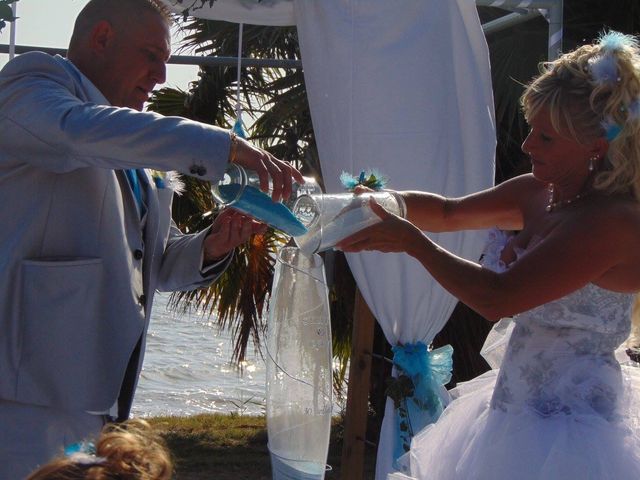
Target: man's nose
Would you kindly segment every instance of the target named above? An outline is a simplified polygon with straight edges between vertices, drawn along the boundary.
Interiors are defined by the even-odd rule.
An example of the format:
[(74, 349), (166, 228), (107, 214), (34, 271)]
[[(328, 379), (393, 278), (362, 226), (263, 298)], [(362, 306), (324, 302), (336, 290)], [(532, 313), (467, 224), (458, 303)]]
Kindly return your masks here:
[(159, 62), (161, 63), (156, 64), (151, 72), (151, 76), (153, 80), (156, 84), (161, 84), (165, 83), (166, 79), (166, 64), (163, 62)]
[(531, 145), (531, 134), (529, 134), (524, 140), (521, 146), (522, 151), (528, 154), (530, 154)]

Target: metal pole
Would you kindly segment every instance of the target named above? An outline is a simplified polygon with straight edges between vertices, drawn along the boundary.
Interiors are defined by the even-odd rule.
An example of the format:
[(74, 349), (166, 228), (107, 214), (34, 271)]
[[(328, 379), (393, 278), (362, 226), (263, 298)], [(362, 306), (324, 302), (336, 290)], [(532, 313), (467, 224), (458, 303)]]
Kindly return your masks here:
[(539, 11), (535, 10), (524, 13), (512, 13), (488, 22), (482, 25), (483, 30), (486, 35), (508, 28), (531, 19), (540, 15)]
[[(234, 57), (202, 56), (192, 56), (174, 55), (169, 58), (168, 64), (211, 66), (237, 66), (238, 58)], [(270, 59), (242, 58), (242, 63), (243, 67), (258, 67), (281, 68), (289, 69), (302, 68), (302, 64), (300, 60), (280, 59)], [(16, 54), (26, 53), (32, 51), (39, 51), (55, 55), (57, 54), (62, 56), (66, 56), (66, 49), (49, 47), (43, 47), (19, 45), (15, 45), (15, 50)], [(0, 44), (0, 52), (5, 54), (9, 52), (11, 46), (4, 44)]]
[(556, 4), (548, 9), (549, 21), (549, 35), (548, 58), (551, 61), (557, 59), (561, 54), (563, 46), (563, 0), (557, 0)]
[(15, 54), (16, 32), (16, 27), (17, 19), (16, 21), (17, 13), (17, 3), (13, 1), (12, 6), (12, 14), (14, 19), (11, 23), (10, 28), (10, 35), (9, 58), (10, 60), (14, 58)]
[(562, 51), (563, 29), (563, 0), (476, 0), (476, 5), (486, 7), (495, 7), (510, 10), (524, 10), (530, 13), (518, 16), (518, 13), (513, 13), (489, 22), (482, 27), (486, 35), (487, 34), (503, 29), (530, 18), (529, 16), (525, 17), (540, 9), (546, 10), (547, 19), (549, 23), (548, 48), (548, 60), (553, 60), (558, 58)]
[(529, 10), (541, 8), (542, 9), (550, 8), (556, 5), (559, 0), (476, 0), (476, 6), (494, 7), (508, 9), (525, 9)]

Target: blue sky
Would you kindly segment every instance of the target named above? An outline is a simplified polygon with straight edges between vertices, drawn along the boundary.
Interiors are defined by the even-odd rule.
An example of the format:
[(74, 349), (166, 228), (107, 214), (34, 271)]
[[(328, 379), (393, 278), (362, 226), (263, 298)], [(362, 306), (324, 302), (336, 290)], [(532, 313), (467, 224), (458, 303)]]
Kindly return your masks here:
[[(16, 43), (20, 45), (39, 46), (66, 48), (73, 28), (73, 24), (78, 13), (89, 0), (20, 0), (17, 4), (17, 14), (19, 18), (16, 24)], [(166, 86), (177, 87), (186, 89), (190, 81), (197, 79), (197, 66), (168, 65)], [(0, 34), (0, 44), (9, 44), (10, 36), (10, 25), (8, 24)], [(172, 41), (174, 50), (178, 47), (179, 34), (174, 31)], [(0, 54), (0, 69), (8, 60), (8, 55)]]

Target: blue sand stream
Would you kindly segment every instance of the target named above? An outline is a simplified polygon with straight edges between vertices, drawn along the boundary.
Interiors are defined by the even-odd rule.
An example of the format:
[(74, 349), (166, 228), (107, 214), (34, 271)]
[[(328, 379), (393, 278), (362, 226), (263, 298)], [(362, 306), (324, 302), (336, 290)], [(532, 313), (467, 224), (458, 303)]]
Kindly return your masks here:
[[(286, 206), (281, 203), (277, 203), (272, 201), (270, 196), (266, 194), (254, 187), (246, 186), (240, 198), (230, 206), (245, 213), (278, 229), (291, 236), (299, 236), (307, 233), (307, 229), (292, 213)], [(220, 185), (218, 188), (220, 195), (223, 199), (230, 201), (236, 197), (241, 186), (237, 184), (230, 184), (228, 185)]]

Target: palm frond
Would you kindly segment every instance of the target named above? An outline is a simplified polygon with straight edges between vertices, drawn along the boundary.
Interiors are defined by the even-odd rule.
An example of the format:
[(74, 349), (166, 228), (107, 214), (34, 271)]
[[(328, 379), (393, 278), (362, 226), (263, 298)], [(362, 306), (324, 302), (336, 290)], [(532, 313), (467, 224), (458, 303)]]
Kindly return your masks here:
[(153, 93), (149, 103), (149, 110), (168, 116), (185, 116), (187, 113), (187, 103), (189, 98), (188, 93), (180, 89), (174, 88), (169, 88), (165, 87)]
[[(209, 287), (187, 292), (174, 292), (170, 299), (170, 307), (184, 312), (193, 310), (207, 314), (215, 319), (219, 329), (231, 329), (235, 343), (232, 360), (240, 364), (245, 358), (249, 340), (253, 339), (255, 347), (259, 351), (260, 337), (264, 329), (262, 315), (265, 310), (271, 286), (275, 264), (275, 252), (288, 240), (283, 235), (270, 228), (264, 235), (255, 235), (247, 245), (238, 248), (229, 266), (218, 280)], [(243, 322), (235, 322), (236, 318), (242, 318)]]
[[(265, 323), (263, 319), (270, 297), (276, 250), (285, 243), (286, 237), (269, 229), (265, 235), (255, 236), (249, 244), (237, 249), (231, 264), (218, 281), (208, 288), (173, 294), (169, 303), (175, 310), (204, 312), (215, 318), (219, 328), (231, 331), (234, 342), (233, 361), (242, 362), (251, 339), (258, 352)], [(247, 120), (250, 139), (275, 155), (291, 162), (304, 173), (316, 177), (322, 185), (321, 172), (302, 69), (241, 67), (240, 100)], [(154, 95), (149, 108), (167, 115), (180, 115), (203, 122), (229, 128), (234, 120), (237, 88), (237, 71), (235, 67), (201, 67), (197, 80), (192, 83), (188, 93), (164, 88)], [(354, 283), (345, 261), (338, 275), (341, 283), (331, 287), (334, 353), (338, 359), (334, 384), (339, 395), (343, 386), (349, 356), (353, 306)], [(187, 34), (180, 49), (200, 54), (236, 57), (238, 47), (238, 25), (225, 22), (191, 19), (180, 24)], [(243, 32), (243, 56), (255, 58), (300, 59), (296, 29), (245, 25)], [(174, 199), (173, 218), (183, 231), (192, 232), (208, 227), (217, 212), (210, 195), (209, 183), (187, 177), (185, 195)]]

